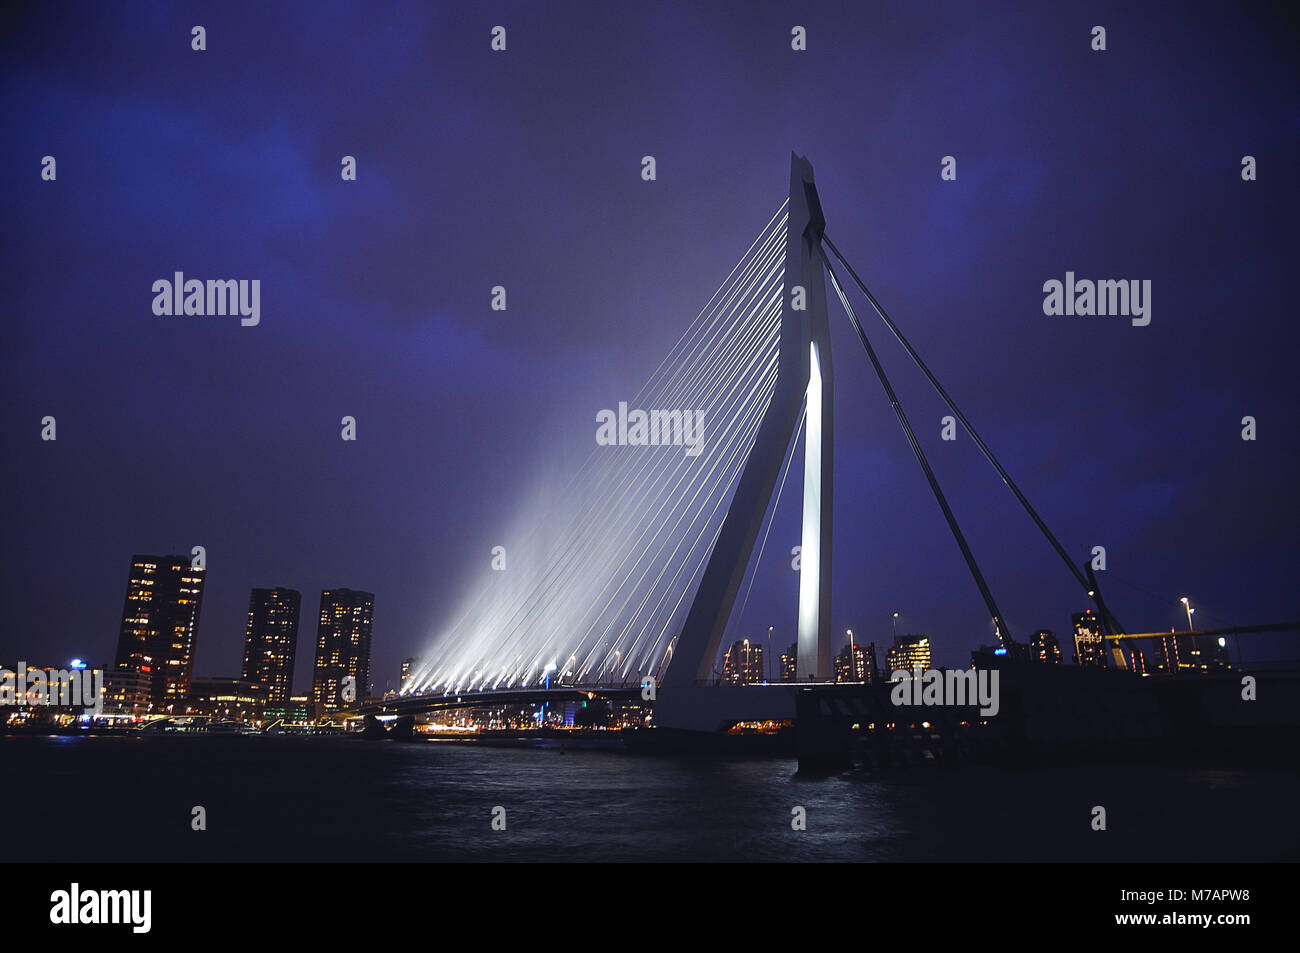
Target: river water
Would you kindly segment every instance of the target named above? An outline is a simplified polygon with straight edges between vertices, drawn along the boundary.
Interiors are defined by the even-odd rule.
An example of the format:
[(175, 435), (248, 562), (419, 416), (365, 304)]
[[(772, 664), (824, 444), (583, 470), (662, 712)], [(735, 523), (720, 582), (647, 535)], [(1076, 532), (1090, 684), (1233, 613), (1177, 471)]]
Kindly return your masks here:
[[(1292, 769), (1201, 767), (1138, 764), (1020, 769), (974, 766), (914, 768), (881, 777), (858, 772), (818, 779), (801, 777), (793, 760), (691, 760), (606, 750), (510, 748), (439, 742), (369, 742), (350, 737), (162, 736), (154, 737), (0, 737), (4, 772), (0, 806), (13, 834), (29, 834), (33, 860), (320, 861), (662, 860), (753, 861), (1219, 861), (1300, 859), (1300, 773)], [(1107, 830), (1092, 830), (1093, 806), (1106, 808)], [(206, 831), (190, 827), (195, 805), (206, 811)], [(792, 810), (806, 811), (806, 830), (792, 830)], [(494, 808), (504, 808), (505, 830), (493, 830)]]

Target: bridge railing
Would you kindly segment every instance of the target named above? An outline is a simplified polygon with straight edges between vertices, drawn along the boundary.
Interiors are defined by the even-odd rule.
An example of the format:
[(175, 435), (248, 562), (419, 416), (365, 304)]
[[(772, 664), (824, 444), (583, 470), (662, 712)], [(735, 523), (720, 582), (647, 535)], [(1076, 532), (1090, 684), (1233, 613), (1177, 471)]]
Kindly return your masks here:
[(1139, 634), (1105, 637), (1107, 666), (1127, 669), (1150, 676), (1178, 677), (1300, 665), (1300, 623), (1278, 624)]

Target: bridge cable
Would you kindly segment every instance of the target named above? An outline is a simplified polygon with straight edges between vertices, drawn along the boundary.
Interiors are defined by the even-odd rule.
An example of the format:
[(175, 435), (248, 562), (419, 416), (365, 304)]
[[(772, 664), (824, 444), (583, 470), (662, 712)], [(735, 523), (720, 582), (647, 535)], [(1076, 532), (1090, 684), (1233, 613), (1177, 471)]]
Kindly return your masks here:
[[(642, 501), (653, 508), (656, 501), (652, 498), (647, 498), (656, 488), (660, 489), (658, 508), (655, 514), (656, 518), (668, 506), (672, 499), (678, 495), (678, 491), (669, 486), (666, 497), (663, 493), (663, 486), (657, 478), (653, 482), (634, 480), (629, 489), (633, 489), (639, 483), (641, 488), (636, 494), (636, 500), (627, 500), (623, 492), (615, 492), (614, 497), (622, 497), (625, 504), (622, 508), (630, 517), (617, 521), (621, 524), (616, 527), (605, 526), (606, 538), (613, 545), (615, 552), (609, 554), (614, 562), (618, 562), (620, 571), (626, 566), (634, 576), (637, 565), (646, 558), (647, 551), (639, 550), (635, 544), (629, 546), (629, 541), (636, 537), (636, 543), (647, 542), (653, 547), (656, 541), (668, 524), (655, 519), (646, 519), (646, 507), (642, 506)], [(615, 575), (610, 577), (606, 584), (606, 591), (611, 584), (618, 583), (614, 590), (614, 596), (630, 582), (631, 576), (619, 576), (617, 569)], [(557, 577), (547, 584), (547, 589), (563, 591), (570, 588), (567, 579), (561, 580)], [(734, 374), (748, 366), (746, 361), (734, 361), (729, 364), (733, 370), (729, 372), (732, 381), (740, 382)], [(589, 518), (604, 509), (604, 507), (590, 506), (583, 511)], [(592, 625), (596, 625), (605, 614), (604, 610), (597, 607)], [(676, 477), (677, 486), (681, 487), (685, 473), (679, 473)], [(667, 465), (658, 464), (652, 468), (652, 473)], [(674, 478), (665, 469), (663, 475), (669, 477), (670, 485)], [(541, 591), (534, 591), (534, 599), (542, 597)], [(638, 538), (636, 531), (643, 526)], [(552, 597), (548, 596), (544, 602), (550, 602)], [(601, 638), (609, 632), (607, 627)], [(593, 648), (599, 648), (599, 641)], [(591, 612), (590, 607), (584, 615)], [(532, 619), (534, 624), (540, 620)], [(629, 565), (629, 559), (635, 560)], [(616, 620), (610, 619), (610, 625)], [(656, 526), (653, 533), (649, 531)], [(669, 506), (668, 513), (673, 511)], [(626, 534), (629, 529), (632, 535)], [(579, 546), (579, 550), (587, 548)], [(643, 472), (645, 467), (639, 467)], [(628, 605), (625, 598), (624, 605)]]
[[(556, 648), (557, 629), (545, 624), (573, 597), (555, 599), (555, 593), (574, 589), (569, 583), (577, 571), (589, 576), (592, 566), (612, 566), (621, 561), (620, 569), (629, 568), (634, 578), (640, 565), (649, 555), (649, 550), (628, 551), (628, 543), (637, 538), (640, 529), (639, 542), (649, 542), (651, 551), (657, 546), (671, 545), (672, 533), (660, 544), (658, 535), (671, 524), (657, 520), (647, 521), (644, 517), (645, 509), (639, 505), (628, 505), (627, 491), (631, 490), (642, 499), (658, 490), (661, 497), (666, 488), (667, 496), (660, 505), (661, 510), (674, 496), (686, 501), (680, 490), (686, 473), (659, 454), (639, 455), (631, 469), (615, 464), (622, 456), (611, 452), (606, 459), (624, 473), (612, 481), (600, 478), (593, 488), (600, 499), (585, 498), (586, 505), (577, 510), (577, 520), (563, 536), (558, 552), (553, 550), (549, 568), (540, 580), (511, 600), (513, 607), (499, 607), (492, 613), (499, 619), (504, 608), (506, 629), (505, 645), (499, 641), (492, 651), (493, 659), (461, 660), (462, 666), (467, 662), (479, 671), (471, 676), (474, 684), (500, 670), (497, 685), (504, 679), (510, 684), (526, 671), (530, 674), (535, 671), (549, 648)], [(712, 441), (715, 450), (714, 459), (728, 461), (721, 470), (725, 474), (732, 466), (732, 447), (738, 449), (752, 441), (754, 410), (742, 410), (744, 404), (765, 397), (774, 373), (774, 356), (758, 363), (744, 356), (758, 345), (758, 350), (774, 353), (779, 316), (780, 255), (778, 240), (756, 242), (757, 255), (749, 255), (750, 265), (741, 264), (732, 274), (740, 280), (719, 302), (721, 307), (713, 311), (714, 317), (705, 317), (705, 325), (725, 328), (720, 335), (709, 332), (715, 342), (703, 352), (695, 350), (691, 359), (678, 365), (663, 383), (643, 388), (643, 392), (658, 390), (661, 401), (671, 391), (676, 391), (676, 399), (662, 403), (657, 406), (673, 406), (689, 396), (699, 400), (710, 390), (714, 394), (705, 403), (724, 411), (722, 418), (713, 417), (714, 422), (722, 421), (721, 442)], [(572, 544), (587, 524), (610, 512), (610, 507), (591, 504), (615, 500), (624, 505), (612, 509), (621, 525), (617, 531), (606, 532), (604, 542), (595, 555), (589, 546)], [(594, 662), (600, 653), (601, 642), (617, 618), (609, 619), (601, 639), (588, 643), (593, 628), (607, 618), (605, 610), (597, 607), (588, 632), (585, 662)], [(762, 309), (762, 321), (754, 322), (747, 302), (763, 285), (777, 288), (771, 293), (777, 306), (765, 305)], [(552, 629), (548, 647), (528, 661), (523, 654), (537, 648), (538, 621), (543, 630)], [(510, 674), (508, 668), (497, 668), (500, 661), (513, 666), (509, 660), (519, 648), (523, 650), (517, 658), (526, 668)], [(613, 584), (615, 593), (624, 588), (630, 577), (619, 583), (620, 572), (616, 571), (606, 588)], [(541, 620), (534, 616), (527, 628), (523, 624), (534, 608), (542, 610)], [(698, 516), (687, 522), (679, 517), (675, 529), (684, 529), (697, 520)], [(647, 575), (643, 572), (633, 591), (646, 592), (641, 586)], [(624, 655), (624, 659), (632, 658), (639, 636)], [(685, 553), (688, 563), (695, 559), (693, 544)], [(625, 639), (621, 636), (613, 647), (628, 649)], [(659, 530), (647, 533), (648, 524), (659, 524)], [(758, 388), (753, 370), (760, 370)], [(646, 608), (649, 597), (641, 600), (641, 608)], [(472, 674), (461, 667), (461, 677)], [(583, 653), (584, 645), (579, 643), (578, 652)], [(646, 499), (652, 510), (655, 501)], [(591, 608), (582, 615), (590, 618)], [(534, 639), (526, 637), (530, 628)], [(718, 318), (722, 318), (722, 325), (715, 324)], [(779, 231), (773, 230), (774, 237), (779, 237)], [(661, 477), (669, 478), (666, 486)], [(601, 660), (603, 669), (608, 660)], [(648, 465), (651, 473), (644, 473)], [(656, 609), (663, 604), (662, 597)], [(684, 563), (679, 574), (687, 567)], [(785, 223), (778, 221), (778, 228)]]
[(868, 356), (931, 488), (994, 622), (999, 642), (1005, 647), (1014, 643), (1001, 613), (920, 445), (897, 396), (848, 299), (823, 249), (821, 254), (834, 289)]
[(677, 581), (695, 584), (718, 530), (720, 507), (753, 439), (776, 377), (783, 280), (783, 247), (788, 216), (783, 203), (633, 401), (652, 408), (696, 407), (706, 416), (708, 433), (700, 460), (668, 451), (636, 453), (611, 449), (593, 452), (548, 509), (554, 519), (526, 534), (546, 549), (527, 561), (523, 578), (507, 588), (489, 584), (438, 642), (416, 685), (443, 691), (523, 685), (545, 678), (544, 664), (577, 663), (571, 678), (584, 681), (597, 665), (602, 672), (654, 669), (687, 593), (675, 596)]
[[(784, 204), (755, 241), (676, 345), (671, 349), (670, 354), (681, 352), (698, 355), (709, 352), (712, 346), (701, 347), (701, 334), (719, 344), (726, 344), (726, 333), (718, 337), (718, 320), (735, 311), (727, 306), (726, 298), (728, 287), (733, 295), (759, 275), (752, 269), (762, 261), (763, 268), (779, 254), (779, 241), (784, 232)], [(601, 475), (602, 470), (618, 469), (617, 455), (593, 451), (561, 495), (567, 498), (580, 487), (586, 470), (586, 481), (604, 490), (607, 496), (619, 496), (618, 490), (611, 487)], [(633, 401), (634, 405), (649, 391), (659, 388), (662, 399), (699, 368), (709, 366), (706, 356), (702, 364), (694, 367), (690, 361), (679, 362), (669, 365), (669, 359), (665, 359)], [(496, 587), (484, 586), (478, 597), (446, 634), (454, 636), (452, 643), (466, 641), (459, 635), (472, 625), (476, 612), (481, 617), (480, 606)], [(426, 685), (438, 677), (439, 661), (435, 658), (425, 663), (418, 685)], [(561, 551), (569, 549), (569, 541), (580, 536), (583, 527), (571, 524), (570, 531), (562, 535)], [(595, 507), (581, 507), (578, 512), (583, 521), (592, 517)], [(552, 567), (563, 570), (565, 558)], [(500, 606), (492, 614), (500, 615)], [(661, 374), (665, 369), (671, 370), (670, 374)], [(538, 525), (529, 536), (535, 536)], [(443, 664), (448, 661), (444, 652)], [(498, 652), (505, 647), (497, 645)]]
[[(687, 503), (686, 497), (677, 489), (670, 489), (668, 496), (660, 502), (657, 510), (651, 517), (647, 519), (643, 508), (639, 506), (631, 506), (627, 508), (637, 510), (639, 514), (636, 525), (630, 528), (635, 532), (636, 526), (645, 526), (636, 542), (646, 541), (650, 544), (648, 549), (640, 550), (635, 544), (628, 548), (626, 541), (619, 547), (620, 551), (627, 546), (627, 554), (623, 557), (622, 564), (626, 564), (629, 558), (636, 557), (630, 568), (634, 574), (636, 567), (649, 557), (649, 549), (653, 549), (662, 532), (668, 529), (668, 535), (659, 546), (659, 552), (663, 553), (663, 547), (670, 544), (673, 538), (673, 533), (682, 526), (682, 516), (670, 525), (666, 520), (660, 520), (660, 514), (666, 513), (669, 520), (675, 508), (668, 505), (675, 498)], [(744, 383), (742, 378), (750, 376), (746, 369), (754, 366), (751, 362), (743, 360), (732, 360), (731, 365), (730, 378), (729, 382), (724, 382), (724, 390), (731, 389), (731, 396), (726, 399), (726, 403), (735, 404), (735, 398), (744, 393)], [(610, 578), (606, 585), (606, 590), (610, 584), (622, 578), (622, 582), (615, 588), (614, 596), (626, 586), (632, 577), (615, 577)], [(617, 622), (618, 612), (608, 622), (605, 629), (597, 639), (597, 648), (602, 639), (609, 634), (610, 628)], [(677, 487), (686, 487), (686, 493), (690, 493), (690, 487), (686, 480), (687, 472), (681, 472), (676, 478)], [(639, 580), (622, 602), (624, 607), (629, 605), (629, 599), (635, 598), (635, 594), (641, 589)], [(625, 626), (615, 643), (621, 648), (630, 627)], [(655, 587), (652, 583), (651, 592), (646, 594), (646, 598), (641, 600), (640, 608), (644, 608)], [(743, 442), (748, 442), (743, 429), (735, 434)], [(604, 608), (596, 613), (597, 618), (593, 622), (593, 626), (605, 613)], [(695, 515), (687, 526), (692, 525), (699, 517)], [(731, 446), (733, 438), (729, 438), (724, 446)], [(668, 568), (666, 564), (660, 572), (660, 578)], [(632, 645), (632, 650), (640, 639), (639, 635)], [(740, 391), (735, 388), (736, 384), (742, 385)], [(699, 491), (696, 490), (694, 499), (699, 497)], [(774, 336), (772, 343), (767, 347), (775, 346)], [(653, 533), (648, 532), (652, 527), (656, 527)], [(645, 579), (644, 571), (640, 578)], [(647, 501), (653, 505), (654, 500)], [(608, 601), (605, 608), (610, 607)], [(652, 565), (656, 560), (650, 560)], [(642, 632), (646, 631), (643, 626)], [(738, 377), (737, 372), (741, 372)]]
[[(1088, 595), (1095, 599), (1100, 591), (1084, 574), (1075, 563), (963, 413), (853, 268), (830, 239), (823, 234), (822, 240), (840, 262), (898, 341), (912, 358), (991, 464)], [(1118, 631), (1122, 631), (1108, 610), (1103, 610), (1103, 622), (1114, 627)]]
[[(606, 507), (592, 506), (588, 505), (577, 509), (578, 519), (577, 524), (572, 526), (571, 532), (567, 532), (560, 548), (559, 559), (556, 563), (552, 555), (551, 568), (545, 573), (550, 581), (543, 579), (539, 588), (534, 588), (532, 593), (516, 611), (520, 611), (531, 602), (535, 602), (542, 597), (543, 590), (568, 589), (568, 578), (585, 560), (572, 560), (571, 556), (586, 552), (590, 555), (589, 547), (582, 545), (572, 546), (573, 542), (580, 540), (586, 525), (597, 519), (602, 510), (608, 512)], [(626, 492), (640, 484), (642, 501), (658, 482), (655, 473), (668, 466), (667, 460), (660, 456), (656, 460), (654, 455), (637, 455), (641, 457), (634, 463), (630, 474), (627, 467), (623, 467), (624, 475), (615, 479), (615, 486), (604, 480), (602, 488), (592, 488), (602, 495), (611, 495), (615, 498), (623, 498)], [(617, 522), (624, 523), (636, 516), (641, 509), (640, 504), (636, 506), (625, 506), (616, 508), (615, 513), (620, 512), (624, 515)], [(623, 532), (608, 533), (607, 540), (624, 540)], [(696, 371), (711, 371), (707, 361)], [(717, 339), (721, 346), (728, 347), (725, 337)], [(677, 398), (686, 398), (686, 393), (680, 393)], [(646, 473), (646, 465), (649, 465), (651, 473)], [(611, 454), (611, 458), (617, 458), (617, 454)], [(669, 403), (658, 406), (673, 406)], [(641, 476), (637, 476), (637, 471), (641, 471)], [(649, 481), (640, 477), (649, 477)], [(688, 391), (695, 388), (688, 386)], [(739, 365), (732, 364), (738, 369)]]

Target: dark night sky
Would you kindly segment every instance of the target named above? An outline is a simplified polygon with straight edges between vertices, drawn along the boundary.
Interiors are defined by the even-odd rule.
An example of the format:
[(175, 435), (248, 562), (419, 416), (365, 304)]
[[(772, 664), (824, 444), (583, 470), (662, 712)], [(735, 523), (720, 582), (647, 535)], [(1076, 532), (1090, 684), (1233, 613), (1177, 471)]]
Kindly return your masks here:
[[(1187, 594), (1209, 623), (1296, 619), (1298, 337), (1293, 318), (1299, 122), (1294, 27), (1272, 10), (1182, 4), (1142, 13), (1125, 4), (726, 4), (495, 4), (473, 11), (408, 4), (45, 4), (5, 15), (0, 43), (4, 322), (0, 343), (3, 660), (112, 659), (130, 554), (208, 549), (209, 571), (196, 672), (237, 673), (249, 587), (287, 585), (304, 592), (297, 691), (306, 691), (319, 589), (346, 585), (376, 592), (373, 677), (380, 688), (455, 610), (511, 527), (592, 450), (595, 412), (635, 393), (785, 195), (792, 148), (813, 161), (832, 239), (849, 256), (1078, 561), (1097, 543), (1108, 548), (1107, 596), (1130, 631), (1186, 624), (1177, 597)], [(940, 663), (957, 664), (990, 633), (982, 603), (860, 349), (836, 305), (837, 447), (835, 626), (884, 644), (895, 608), (905, 630), (931, 633)], [(875, 320), (868, 325), (1017, 637), (1045, 625), (1063, 635), (1082, 602), (1073, 582), (968, 440), (939, 442), (940, 403)], [(1041, 284), (1070, 270), (1082, 277), (1151, 279), (1153, 323), (1043, 315)], [(249, 329), (233, 318), (153, 316), (151, 283), (178, 270), (193, 278), (260, 278), (263, 320)], [(794, 625), (796, 519), (781, 515), (743, 624), (747, 634)], [(489, 30), (506, 25), (510, 51), (490, 53)], [(808, 26), (809, 52), (789, 50), (793, 24)], [(509, 311), (489, 310), (492, 285), (508, 286)], [(958, 181), (940, 182), (940, 156), (957, 157)], [(358, 418), (358, 442), (338, 439), (343, 414)], [(342, 155), (358, 157), (358, 181), (340, 181)], [(642, 155), (657, 156), (658, 182), (640, 180)], [(1240, 180), (1244, 154), (1258, 157), (1259, 181)], [(1092, 25), (1108, 28), (1108, 51), (1089, 49)], [(207, 52), (190, 51), (192, 25), (207, 27)], [(41, 442), (39, 421), (57, 417), (58, 442)], [(57, 182), (40, 181), (40, 158), (57, 158)], [(1239, 439), (1245, 414), (1258, 418), (1258, 441)]]

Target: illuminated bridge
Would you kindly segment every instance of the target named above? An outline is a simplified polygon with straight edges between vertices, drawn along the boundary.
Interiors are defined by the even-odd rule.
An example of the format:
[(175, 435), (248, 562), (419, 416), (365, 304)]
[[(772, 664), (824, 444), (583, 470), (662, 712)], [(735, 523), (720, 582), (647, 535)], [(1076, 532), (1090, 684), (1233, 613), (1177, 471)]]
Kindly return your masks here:
[[(459, 608), (455, 622), (435, 634), (405, 695), (370, 710), (406, 714), (474, 705), (633, 696), (653, 681), (656, 726), (711, 731), (736, 721), (794, 718), (797, 685), (717, 686), (714, 669), (733, 614), (743, 613), (775, 510), (789, 481), (802, 496), (801, 562), (797, 606), (792, 608), (799, 684), (833, 682), (830, 616), (833, 523), (834, 379), (827, 301), (827, 282), (856, 333), (961, 552), (1003, 651), (1019, 648), (849, 298), (855, 289), (918, 367), (1094, 605), (1105, 635), (1124, 633), (1106, 605), (1090, 566), (1077, 566), (955, 402), (830, 238), (810, 162), (793, 155), (788, 195), (640, 391), (594, 421), (608, 429), (569, 484), (507, 547), (509, 571), (491, 572), (475, 596)], [(801, 455), (801, 473), (790, 474)]]
[(359, 709), (361, 714), (390, 715), (400, 716), (469, 708), (505, 706), (524, 706), (596, 700), (617, 701), (635, 701), (641, 698), (641, 687), (593, 685), (584, 686), (534, 687), (522, 687), (453, 694), (434, 693), (401, 695), (366, 705)]

